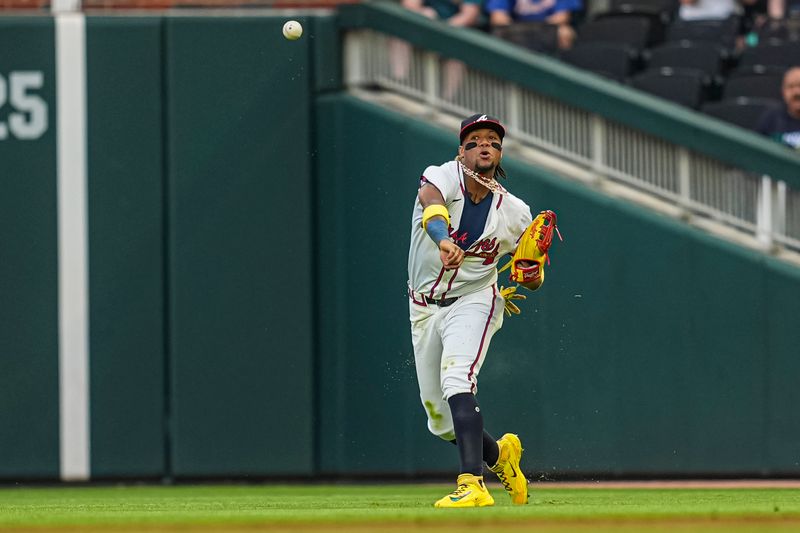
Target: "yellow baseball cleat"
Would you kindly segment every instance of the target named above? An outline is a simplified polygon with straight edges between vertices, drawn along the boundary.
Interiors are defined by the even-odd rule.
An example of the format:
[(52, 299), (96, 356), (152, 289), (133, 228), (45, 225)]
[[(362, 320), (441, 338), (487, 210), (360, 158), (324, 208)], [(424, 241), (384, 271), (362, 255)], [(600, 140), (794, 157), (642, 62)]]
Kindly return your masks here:
[(494, 499), (488, 491), (483, 481), (483, 477), (467, 473), (460, 474), (457, 480), (457, 487), (455, 491), (435, 502), (434, 507), (439, 508), (458, 508), (473, 507), (494, 506)]
[(499, 457), (496, 465), (490, 468), (498, 477), (504, 488), (511, 498), (512, 502), (519, 505), (528, 503), (528, 481), (524, 474), (520, 468), (520, 461), (523, 450), (519, 437), (516, 434), (506, 433), (497, 441), (499, 449)]

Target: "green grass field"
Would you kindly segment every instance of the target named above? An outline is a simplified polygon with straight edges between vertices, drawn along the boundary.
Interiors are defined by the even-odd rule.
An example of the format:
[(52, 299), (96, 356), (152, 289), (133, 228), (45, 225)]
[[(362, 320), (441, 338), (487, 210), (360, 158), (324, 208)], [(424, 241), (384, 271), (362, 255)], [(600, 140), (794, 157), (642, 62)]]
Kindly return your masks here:
[(452, 488), (448, 485), (350, 485), (213, 485), (191, 486), (126, 486), (110, 487), (88, 486), (0, 488), (0, 532), (95, 531), (146, 532), (242, 532), (397, 531), (420, 530), (440, 533), (506, 531), (512, 532), (647, 531), (723, 531), (746, 532), (769, 531), (800, 531), (800, 488), (571, 488), (548, 484), (533, 484), (530, 505), (513, 507), (498, 485), (489, 485), (498, 504), (491, 508), (455, 510), (432, 509), (431, 503)]

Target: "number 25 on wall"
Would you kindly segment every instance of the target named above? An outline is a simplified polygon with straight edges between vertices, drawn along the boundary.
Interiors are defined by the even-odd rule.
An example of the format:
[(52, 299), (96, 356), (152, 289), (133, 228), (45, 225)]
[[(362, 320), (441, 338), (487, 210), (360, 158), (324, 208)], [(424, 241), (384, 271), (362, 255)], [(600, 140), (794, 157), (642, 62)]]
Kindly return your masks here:
[(45, 133), (48, 127), (48, 118), (47, 103), (39, 96), (31, 92), (43, 87), (43, 73), (39, 71), (17, 71), (9, 73), (8, 80), (0, 73), (0, 112), (4, 106), (9, 105), (12, 110), (7, 116), (7, 121), (0, 120), (0, 141), (8, 138), (10, 134), (20, 140), (30, 140), (37, 139)]

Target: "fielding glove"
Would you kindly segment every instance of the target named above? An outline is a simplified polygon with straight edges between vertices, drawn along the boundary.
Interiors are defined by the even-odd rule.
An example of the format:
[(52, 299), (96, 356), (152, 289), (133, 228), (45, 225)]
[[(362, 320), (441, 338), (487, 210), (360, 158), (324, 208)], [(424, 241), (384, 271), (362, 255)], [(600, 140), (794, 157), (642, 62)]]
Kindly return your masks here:
[(544, 282), (544, 271), (545, 261), (549, 266), (549, 258), (548, 251), (552, 242), (554, 231), (561, 237), (556, 224), (556, 214), (552, 211), (546, 210), (539, 213), (525, 231), (520, 239), (515, 253), (511, 261), (499, 270), (502, 271), (511, 266), (511, 272), (509, 280), (518, 283), (529, 283), (539, 280)]

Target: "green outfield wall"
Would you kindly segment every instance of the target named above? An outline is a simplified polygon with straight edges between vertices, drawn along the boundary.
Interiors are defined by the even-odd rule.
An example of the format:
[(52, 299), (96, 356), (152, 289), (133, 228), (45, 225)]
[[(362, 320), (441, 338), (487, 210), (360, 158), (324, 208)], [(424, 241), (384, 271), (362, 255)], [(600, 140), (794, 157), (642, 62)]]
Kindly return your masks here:
[[(339, 83), (327, 65), (315, 69), (309, 39), (291, 43), (280, 37), (283, 18), (269, 17), (187, 17), (85, 17), (85, 63), (67, 57), (67, 68), (86, 68), (86, 131), (69, 130), (66, 135), (85, 134), (88, 261), (88, 388), (77, 391), (89, 400), (89, 475), (92, 479), (232, 476), (305, 475), (313, 473), (313, 347), (312, 242), (311, 124), (315, 78), (324, 86)], [(59, 430), (59, 410), (66, 386), (59, 386), (59, 272), (57, 191), (60, 181), (57, 158), (58, 103), (56, 56), (58, 31), (51, 17), (0, 19), (0, 90), (0, 153), (3, 169), (0, 184), (0, 296), (0, 479), (58, 479), (63, 462), (64, 429)], [(40, 135), (29, 139), (33, 113), (22, 108), (36, 97), (48, 118)], [(43, 83), (23, 85), (25, 99), (10, 97), (18, 72), (39, 72)], [(324, 16), (318, 21), (301, 19), (308, 30), (326, 25)], [(284, 442), (288, 435), (297, 441), (290, 447)]]
[[(506, 162), (509, 190), (528, 201), (533, 210), (554, 209), (565, 241), (554, 243), (545, 285), (521, 304), (522, 315), (508, 318), (492, 344), (480, 378), (478, 395), (490, 433), (519, 432), (530, 458), (529, 468), (545, 475), (676, 475), (795, 474), (799, 468), (795, 443), (800, 435), (800, 419), (793, 413), (800, 397), (791, 382), (799, 373), (800, 331), (790, 323), (800, 310), (800, 271), (761, 254), (744, 250), (675, 221), (616, 200), (512, 159)], [(411, 211), (419, 176), (428, 164), (445, 162), (455, 155), (457, 136), (349, 97), (333, 96), (319, 101), (318, 142), (321, 166), (332, 172), (320, 184), (320, 231), (336, 237), (321, 249), (328, 260), (318, 276), (332, 272), (336, 283), (322, 283), (319, 289), (322, 315), (338, 319), (320, 322), (321, 395), (334, 401), (321, 405), (320, 466), (325, 473), (419, 473), (457, 470), (457, 453), (427, 433), (423, 409), (418, 403), (405, 297), (406, 259)], [(352, 131), (360, 132), (359, 143), (324, 142), (344, 138)], [(392, 454), (373, 444), (377, 436), (391, 444)], [(390, 243), (376, 254), (373, 242)]]
[[(407, 318), (406, 263), (410, 218), (418, 178), (425, 166), (451, 159), (458, 144), (454, 134), (341, 93), (340, 28), (391, 25), (392, 13), (368, 11), (295, 16), (307, 30), (303, 39), (289, 43), (279, 35), (285, 14), (188, 12), (163, 16), (87, 16), (79, 22), (49, 16), (0, 18), (0, 459), (0, 481), (76, 479), (189, 479), (383, 475), (450, 475), (458, 468), (455, 449), (428, 434), (418, 397)], [(721, 475), (799, 475), (800, 418), (796, 417), (800, 297), (799, 269), (521, 163), (507, 154), (508, 187), (536, 209), (555, 209), (566, 241), (555, 243), (545, 286), (522, 303), (523, 315), (509, 318), (495, 339), (480, 380), (479, 396), (490, 432), (518, 431), (526, 447), (527, 470), (542, 476)], [(76, 171), (85, 177), (86, 287), (87, 316), (63, 304), (73, 278), (65, 270), (58, 199)], [(62, 409), (69, 402), (86, 407), (87, 432), (74, 431)], [(430, 23), (398, 17), (399, 28), (420, 27), (407, 35), (432, 43)], [(58, 150), (77, 136), (84, 140), (85, 166)], [(87, 336), (86, 362), (64, 338), (72, 329)], [(85, 103), (85, 124), (64, 120), (66, 107)], [(65, 84), (85, 79), (85, 99), (64, 93)], [(769, 157), (770, 149), (746, 139), (750, 158)], [(728, 133), (715, 150), (737, 140)], [(489, 48), (480, 53), (505, 55), (507, 50)], [(792, 162), (780, 160), (775, 167), (785, 172)], [(570, 95), (579, 81), (570, 77)]]
[(162, 88), (162, 22), (153, 18), (96, 18), (87, 19), (87, 66), (88, 130), (90, 290), (91, 472), (95, 478), (131, 475), (158, 477), (165, 469), (165, 328), (164, 191), (165, 175)]
[(55, 99), (54, 30), (51, 18), (28, 18), (0, 19), (0, 72), (4, 89), (10, 89), (12, 75), (29, 72), (39, 72), (45, 82), (34, 92), (47, 120), (35, 138), (24, 138), (19, 129), (11, 127), (12, 114), (19, 118), (24, 118), (17, 106), (4, 97), (0, 113), (0, 161), (3, 167), (0, 176), (0, 300), (0, 449), (0, 478), (22, 475), (53, 477), (58, 471), (59, 458), (58, 359), (58, 321), (55, 299), (57, 292), (56, 182), (55, 177), (56, 155), (53, 103)]
[(171, 470), (174, 476), (237, 476), (279, 474), (309, 474), (312, 470), (312, 359), (311, 254), (311, 187), (310, 133), (311, 89), (309, 39), (289, 43), (281, 37), (282, 18), (172, 18), (166, 20), (168, 139), (168, 279), (170, 455)]

